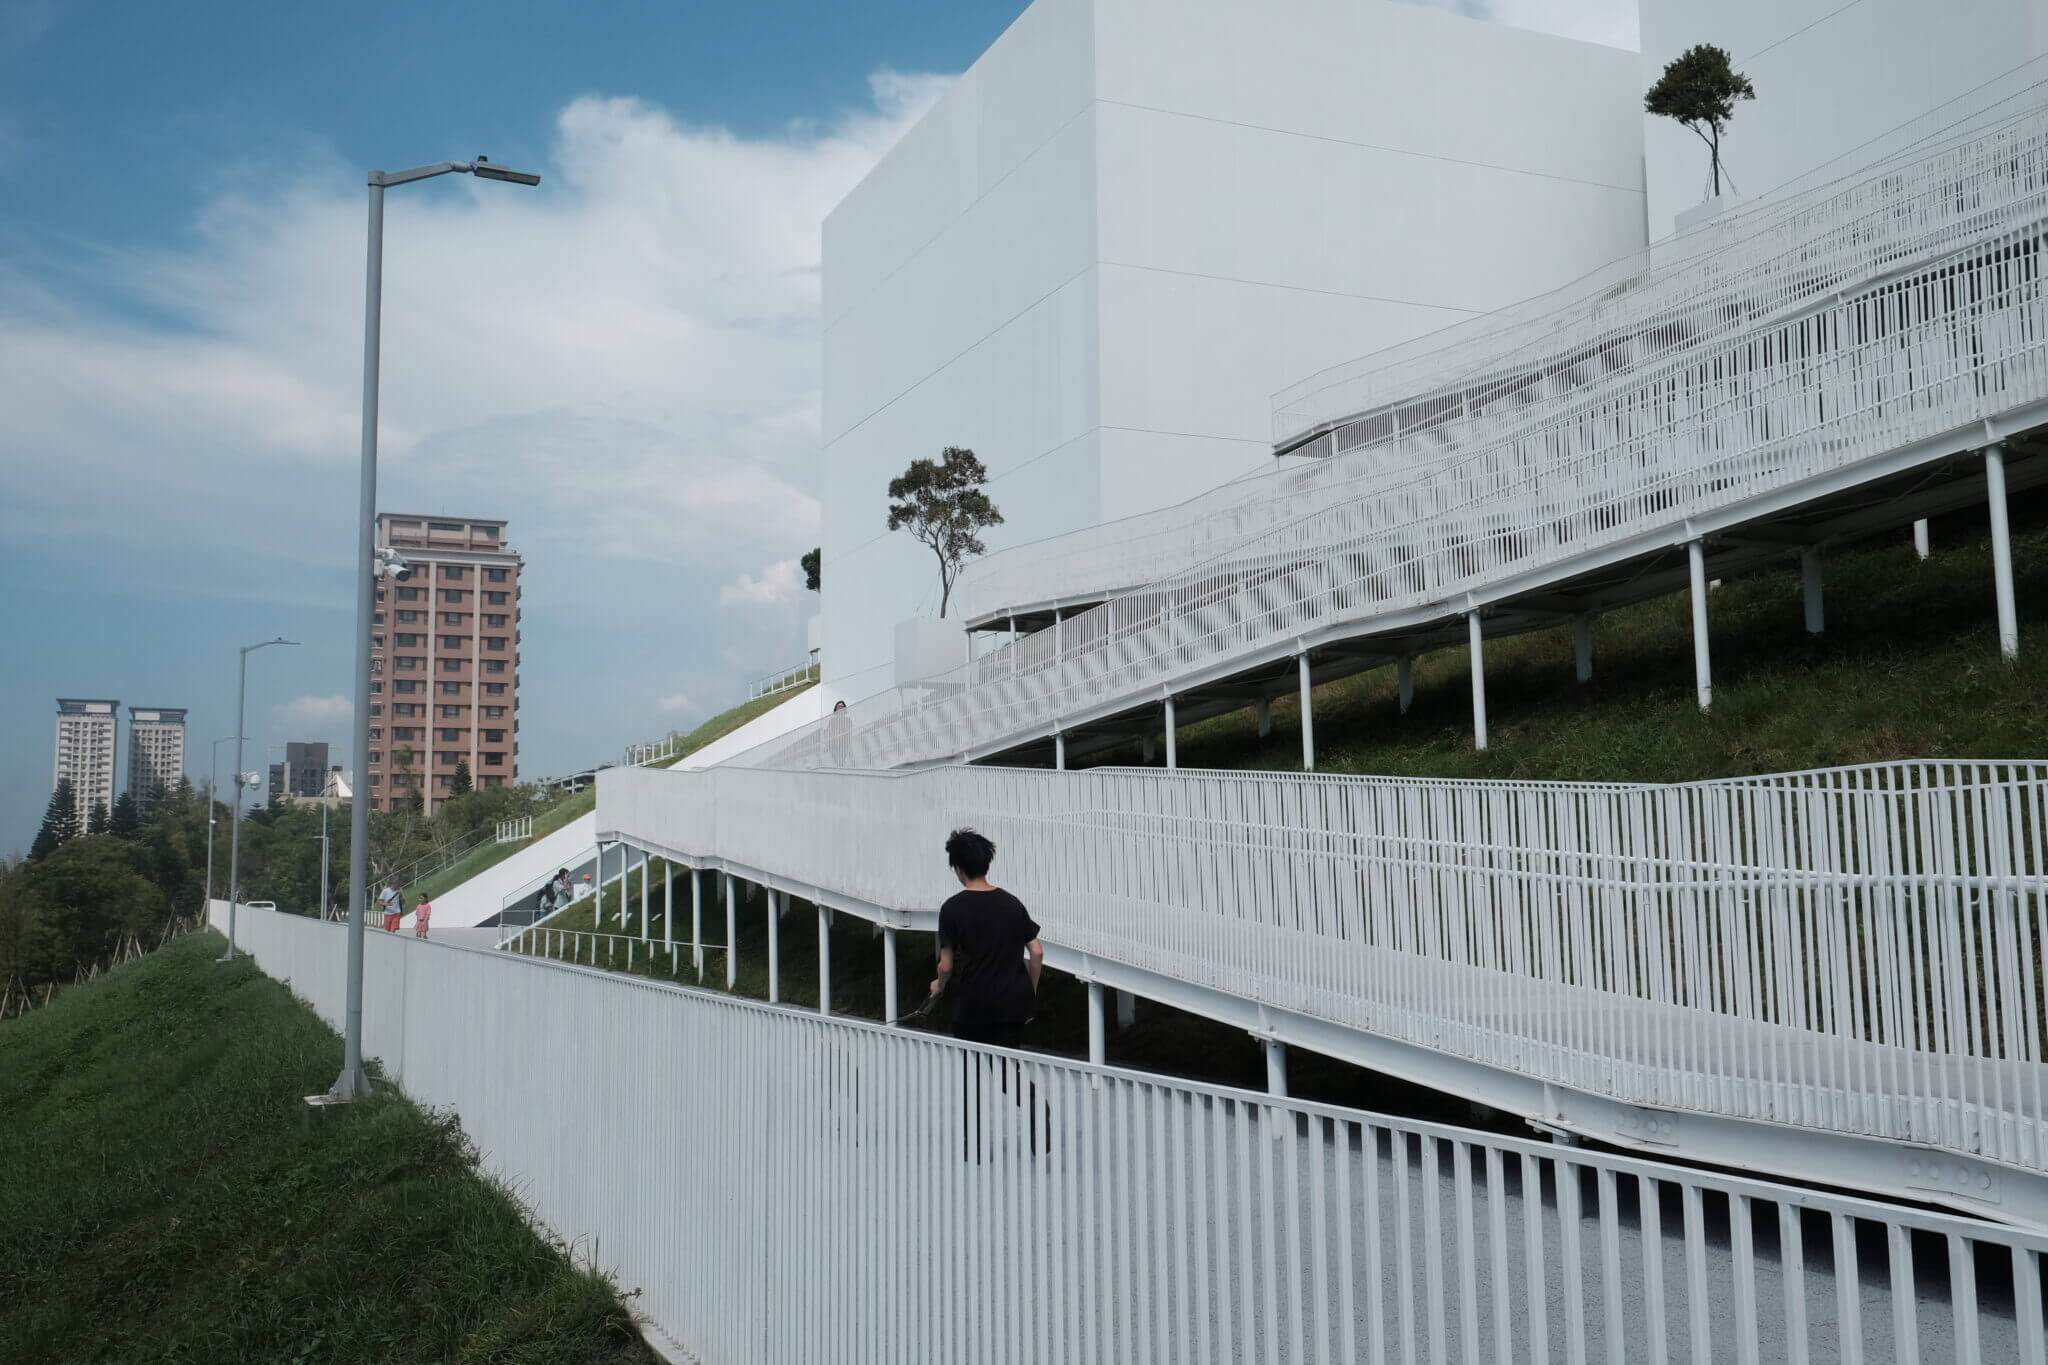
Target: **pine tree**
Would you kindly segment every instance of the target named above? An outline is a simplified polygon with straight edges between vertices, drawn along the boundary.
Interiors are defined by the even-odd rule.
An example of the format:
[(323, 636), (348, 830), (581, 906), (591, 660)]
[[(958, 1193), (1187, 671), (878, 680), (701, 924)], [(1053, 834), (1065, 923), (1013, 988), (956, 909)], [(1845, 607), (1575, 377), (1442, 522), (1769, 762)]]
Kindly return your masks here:
[(451, 796), (457, 796), (469, 793), (474, 789), (469, 768), (465, 759), (460, 759), (451, 782)]
[(142, 824), (136, 801), (131, 793), (123, 792), (114, 804), (108, 824), (108, 832), (122, 839), (134, 839), (140, 832)]
[(85, 833), (94, 835), (108, 832), (109, 822), (109, 814), (105, 803), (94, 803), (89, 815)]
[(37, 860), (46, 857), (64, 842), (78, 833), (74, 790), (70, 778), (61, 778), (54, 790), (41, 826), (31, 847), (30, 858)]

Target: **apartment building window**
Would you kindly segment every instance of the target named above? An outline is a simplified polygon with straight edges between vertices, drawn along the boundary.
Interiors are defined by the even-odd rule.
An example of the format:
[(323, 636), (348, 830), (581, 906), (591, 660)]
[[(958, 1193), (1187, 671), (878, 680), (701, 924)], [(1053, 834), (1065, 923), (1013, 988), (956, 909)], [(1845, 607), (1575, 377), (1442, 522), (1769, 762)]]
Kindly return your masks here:
[(439, 709), (441, 719), (460, 719), (464, 708), (458, 705), (442, 705)]
[(508, 581), (509, 575), (509, 570), (502, 568), (488, 568), (484, 570), (485, 580), (492, 583), (504, 583)]
[(373, 612), (373, 625), (381, 625), (385, 624), (386, 614), (382, 610)]
[(418, 623), (423, 615), (420, 611), (401, 609), (396, 612), (396, 621), (401, 624)]
[(421, 636), (416, 633), (398, 633), (393, 636), (398, 648), (410, 648), (419, 647), (421, 643)]
[(483, 708), (484, 714), (487, 718), (496, 719), (503, 717), (505, 710), (504, 706), (487, 706)]
[(507, 605), (509, 594), (501, 591), (496, 592), (487, 591), (482, 594), (487, 605), (500, 606)]
[(458, 696), (462, 694), (464, 684), (456, 681), (444, 681), (439, 684), (439, 691), (442, 695), (451, 696)]
[(400, 586), (396, 591), (398, 601), (425, 601), (425, 589), (417, 587), (410, 587)]
[(466, 596), (465, 590), (459, 589), (441, 589), (441, 600), (446, 604), (460, 604), (465, 600)]
[(442, 565), (442, 580), (451, 582), (462, 581), (466, 578), (467, 566), (454, 565)]
[(395, 717), (410, 717), (416, 713), (416, 704), (410, 703), (392, 703), (391, 714)]
[(440, 635), (438, 639), (440, 650), (458, 650), (466, 648), (469, 642), (469, 637), (462, 636)]
[(496, 540), (499, 536), (499, 528), (494, 526), (480, 525), (472, 527), (473, 533), (481, 538)]
[(399, 656), (394, 659), (395, 668), (400, 671), (411, 671), (419, 669), (423, 663), (423, 659), (418, 656)]
[[(394, 682), (394, 690), (398, 693), (403, 694), (418, 693), (424, 685), (417, 680), (405, 679)], [(381, 686), (381, 684), (373, 684), (373, 688)]]
[(506, 637), (484, 637), (483, 642), (484, 648), (494, 650), (503, 650), (507, 643)]
[(458, 728), (440, 728), (439, 737), (442, 742), (459, 742), (466, 737), (466, 732)]
[(418, 727), (393, 726), (392, 731), (392, 738), (394, 742), (404, 742), (418, 739), (420, 733)]
[(372, 741), (380, 740), (382, 736), (382, 727), (372, 726), (369, 729), (369, 736)]
[(481, 732), (481, 739), (487, 743), (502, 743), (504, 738), (504, 731), (500, 729), (487, 729)]
[(438, 764), (452, 767), (466, 759), (466, 755), (458, 751), (437, 751), (435, 757)]
[(486, 660), (484, 666), (486, 672), (493, 673), (504, 673), (506, 665), (504, 660)]
[(484, 619), (484, 623), (487, 628), (502, 629), (507, 625), (508, 617), (502, 614), (487, 614)]
[(441, 658), (440, 663), (440, 671), (447, 673), (459, 672), (467, 661), (459, 658)]
[(446, 521), (430, 521), (427, 525), (428, 530), (460, 532), (466, 530), (465, 523)]
[(482, 761), (484, 766), (503, 766), (505, 754), (501, 751), (486, 751), (481, 754)]
[(484, 687), (487, 695), (495, 696), (504, 695), (506, 691), (506, 684), (500, 683), (485, 683)]
[(382, 681), (373, 681), (370, 688), (372, 694), (380, 694), (383, 690), (383, 685)]

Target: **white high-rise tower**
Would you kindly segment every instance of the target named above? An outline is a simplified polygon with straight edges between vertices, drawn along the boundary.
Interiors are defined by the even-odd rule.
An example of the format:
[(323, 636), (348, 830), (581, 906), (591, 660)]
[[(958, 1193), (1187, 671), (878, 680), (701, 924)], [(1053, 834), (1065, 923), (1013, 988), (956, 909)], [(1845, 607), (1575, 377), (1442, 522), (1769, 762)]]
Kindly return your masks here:
[(52, 787), (68, 777), (73, 785), (74, 806), (82, 829), (96, 807), (110, 811), (114, 796), (119, 701), (108, 699), (58, 699)]

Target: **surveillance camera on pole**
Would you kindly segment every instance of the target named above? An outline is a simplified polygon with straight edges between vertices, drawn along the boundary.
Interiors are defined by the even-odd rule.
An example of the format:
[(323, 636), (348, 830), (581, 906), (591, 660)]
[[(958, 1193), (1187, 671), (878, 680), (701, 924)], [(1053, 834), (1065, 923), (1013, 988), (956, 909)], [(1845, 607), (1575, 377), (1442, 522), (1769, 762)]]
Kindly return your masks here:
[(414, 569), (409, 560), (397, 551), (389, 548), (376, 549), (376, 563), (373, 575), (378, 578), (388, 578), (397, 582), (403, 582), (413, 577)]

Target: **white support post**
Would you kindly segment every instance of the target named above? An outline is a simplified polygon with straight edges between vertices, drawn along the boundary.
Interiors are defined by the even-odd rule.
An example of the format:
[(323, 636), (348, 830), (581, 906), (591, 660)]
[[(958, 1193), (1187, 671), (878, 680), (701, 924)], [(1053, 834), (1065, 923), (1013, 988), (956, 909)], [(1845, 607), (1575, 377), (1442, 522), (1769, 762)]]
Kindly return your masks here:
[(649, 939), (649, 901), (650, 859), (644, 851), (640, 867), (641, 873), (640, 896), (640, 936), (643, 941)]
[(1824, 607), (1821, 557), (1818, 548), (1808, 547), (1800, 551), (1805, 630), (1810, 634), (1824, 633)]
[(726, 986), (729, 991), (736, 986), (737, 970), (736, 954), (737, 920), (736, 888), (734, 879), (729, 873), (724, 875), (726, 919), (726, 944), (725, 949), (726, 971)]
[(1055, 768), (1064, 771), (1067, 767), (1067, 759), (1066, 742), (1063, 732), (1056, 732), (1054, 737), (1055, 743)]
[(1114, 993), (1115, 1017), (1118, 1031), (1126, 1030), (1134, 1026), (1136, 1019), (1136, 998), (1130, 992), (1119, 990)]
[(1267, 1072), (1267, 1086), (1269, 1095), (1278, 1098), (1288, 1097), (1287, 1060), (1286, 1043), (1269, 1037), (1262, 1040)]
[(821, 904), (818, 908), (818, 941), (819, 1013), (828, 1017), (831, 1013), (830, 936), (830, 911)]
[(1411, 709), (1414, 691), (1413, 668), (1413, 656), (1402, 656), (1397, 663), (1397, 688), (1399, 713), (1405, 715)]
[(2017, 658), (2019, 642), (2003, 445), (1994, 443), (1985, 447), (1984, 454), (1998, 628), (2001, 655), (2007, 659)]
[(691, 937), (693, 964), (697, 980), (701, 984), (703, 977), (704, 961), (702, 943), (702, 914), (703, 906), (702, 885), (702, 869), (692, 868), (690, 874), (692, 909)]
[(1475, 610), (1467, 612), (1474, 742), (1475, 749), (1484, 751), (1488, 746), (1488, 734), (1482, 626), (1479, 612)]
[(1260, 698), (1253, 705), (1259, 739), (1269, 737), (1272, 727), (1271, 703), (1269, 698)]
[(781, 907), (780, 899), (781, 893), (772, 889), (767, 894), (768, 968), (767, 1000), (772, 1003), (779, 1002), (779, 922)]
[(672, 861), (665, 861), (664, 916), (664, 947), (670, 950), (673, 966), (674, 950), (673, 924), (674, 904), (673, 888), (675, 867)]
[(1591, 617), (1589, 613), (1578, 613), (1572, 619), (1576, 680), (1582, 684), (1591, 680), (1593, 673), (1593, 655), (1591, 629)]
[(1177, 768), (1177, 727), (1175, 699), (1170, 694), (1163, 699), (1165, 766), (1170, 769)]
[(894, 1022), (898, 1016), (898, 969), (895, 928), (885, 925), (882, 929), (884, 964), (884, 1022)]
[(1299, 694), (1300, 701), (1303, 772), (1315, 771), (1315, 754), (1311, 668), (1308, 652), (1304, 649), (1298, 656)]
[(1106, 1032), (1104, 1012), (1104, 989), (1100, 982), (1087, 982), (1088, 1060), (1092, 1065), (1103, 1065), (1106, 1060)]
[(1707, 617), (1707, 585), (1704, 566), (1703, 540), (1695, 539), (1687, 543), (1690, 583), (1697, 700), (1699, 708), (1704, 711), (1710, 709), (1712, 701), (1711, 665)]
[(1917, 557), (1923, 560), (1927, 559), (1931, 552), (1929, 521), (1921, 518), (1913, 523), (1913, 540)]

